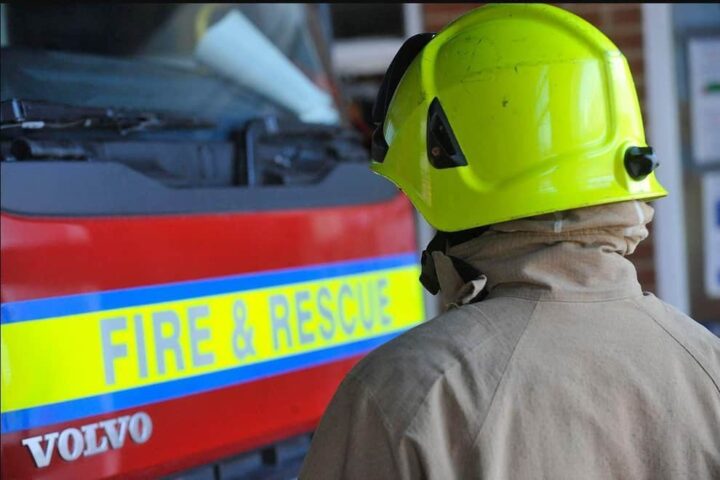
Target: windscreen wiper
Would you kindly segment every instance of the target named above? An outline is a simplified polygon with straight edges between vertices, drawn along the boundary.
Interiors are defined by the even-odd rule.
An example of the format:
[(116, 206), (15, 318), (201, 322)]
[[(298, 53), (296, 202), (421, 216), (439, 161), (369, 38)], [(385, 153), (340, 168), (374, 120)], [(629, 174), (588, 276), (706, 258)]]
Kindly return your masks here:
[(30, 130), (53, 129), (90, 129), (113, 130), (123, 135), (132, 132), (160, 129), (189, 129), (212, 128), (214, 123), (195, 118), (180, 117), (154, 112), (142, 112), (109, 108), (88, 107), (72, 106), (48, 102), (11, 99), (0, 102), (0, 129), (5, 130), (11, 129)]

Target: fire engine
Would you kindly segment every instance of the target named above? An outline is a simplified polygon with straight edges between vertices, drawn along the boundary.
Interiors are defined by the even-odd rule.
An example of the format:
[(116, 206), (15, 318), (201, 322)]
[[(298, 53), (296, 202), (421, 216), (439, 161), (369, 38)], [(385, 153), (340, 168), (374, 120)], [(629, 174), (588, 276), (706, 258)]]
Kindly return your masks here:
[(414, 211), (397, 189), (368, 170), (368, 150), (341, 113), (323, 56), (323, 23), (310, 5), (111, 4), (3, 5), (1, 92), (1, 376), (2, 478), (74, 479), (87, 478), (290, 478), (297, 475), (312, 432), (344, 374), (367, 352), (424, 320), (425, 310), (420, 286)]

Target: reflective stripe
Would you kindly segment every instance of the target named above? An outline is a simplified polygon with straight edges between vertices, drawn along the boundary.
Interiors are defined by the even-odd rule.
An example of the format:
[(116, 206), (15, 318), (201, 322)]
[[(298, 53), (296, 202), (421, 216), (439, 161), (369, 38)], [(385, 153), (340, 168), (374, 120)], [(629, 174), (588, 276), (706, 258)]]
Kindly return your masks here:
[(253, 380), (363, 353), (423, 320), (422, 294), (417, 279), (420, 271), (414, 254), (185, 283), (3, 304), (2, 345), (2, 432), (39, 426), (163, 400)]
[(30, 429), (105, 413), (109, 411), (137, 407), (151, 403), (160, 402), (261, 379), (267, 377), (343, 359), (369, 351), (397, 336), (400, 332), (390, 334), (344, 345), (315, 351), (290, 357), (249, 365), (192, 377), (135, 388), (114, 393), (8, 412), (2, 414), (2, 434), (9, 433), (20, 430)]

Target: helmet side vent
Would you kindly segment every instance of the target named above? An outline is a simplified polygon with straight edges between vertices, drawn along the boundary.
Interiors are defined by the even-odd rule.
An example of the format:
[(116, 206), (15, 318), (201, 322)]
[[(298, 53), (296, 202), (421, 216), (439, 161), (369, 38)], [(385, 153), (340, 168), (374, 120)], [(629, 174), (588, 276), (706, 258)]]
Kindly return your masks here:
[(432, 166), (439, 169), (452, 168), (467, 165), (467, 161), (453, 132), (450, 124), (438, 98), (434, 98), (429, 107), (427, 125), (427, 152), (428, 158)]

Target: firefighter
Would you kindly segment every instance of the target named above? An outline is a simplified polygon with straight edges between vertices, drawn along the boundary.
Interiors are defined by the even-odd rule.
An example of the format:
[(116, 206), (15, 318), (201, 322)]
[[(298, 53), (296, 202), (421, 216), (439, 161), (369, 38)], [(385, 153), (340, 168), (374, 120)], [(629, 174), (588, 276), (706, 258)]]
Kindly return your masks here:
[(654, 209), (645, 202), (667, 195), (652, 173), (658, 162), (645, 142), (638, 101), (626, 60), (610, 40), (584, 20), (552, 6), (507, 4), (481, 7), (459, 18), (436, 35), (422, 34), (408, 39), (387, 70), (374, 111), (379, 126), (373, 138), (373, 169), (399, 186), (438, 233), (423, 254), (422, 284), (441, 297), (447, 311), (369, 354), (344, 379), (316, 431), (300, 477), (304, 479), (529, 479), (533, 478), (572, 479), (719, 479), (720, 471), (720, 341), (698, 323), (640, 288), (633, 264), (626, 258), (647, 235)]

